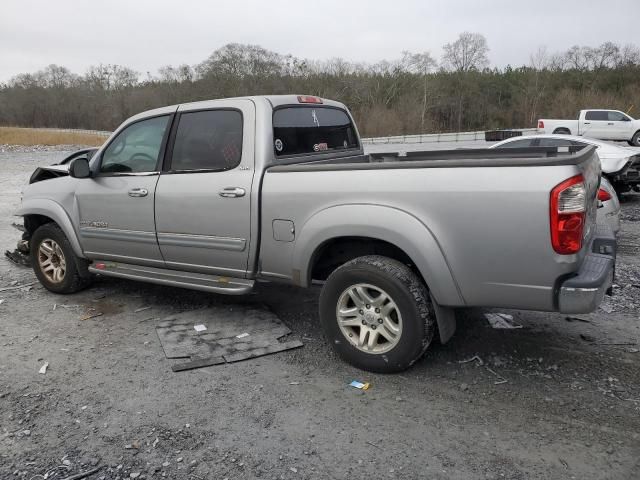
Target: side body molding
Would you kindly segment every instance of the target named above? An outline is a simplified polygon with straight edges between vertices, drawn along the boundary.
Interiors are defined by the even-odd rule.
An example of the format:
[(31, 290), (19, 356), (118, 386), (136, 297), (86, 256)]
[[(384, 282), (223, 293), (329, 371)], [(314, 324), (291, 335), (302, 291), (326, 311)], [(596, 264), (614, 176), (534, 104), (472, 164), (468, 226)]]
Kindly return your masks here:
[(71, 220), (62, 206), (56, 202), (52, 200), (44, 198), (32, 198), (24, 201), (14, 215), (19, 216), (24, 216), (32, 214), (45, 216), (52, 219), (62, 229), (70, 243), (76, 255), (84, 258), (84, 254)]
[(441, 306), (464, 306), (465, 302), (444, 254), (436, 239), (428, 227), (417, 218), (406, 211), (397, 208), (372, 204), (347, 204), (326, 208), (314, 214), (300, 227), (295, 243), (292, 262), (292, 269), (301, 272), (299, 277), (301, 286), (308, 286), (310, 282), (310, 270), (314, 260), (314, 255), (325, 242), (341, 237), (364, 237), (386, 241), (403, 250), (413, 261), (427, 283), (432, 295)]

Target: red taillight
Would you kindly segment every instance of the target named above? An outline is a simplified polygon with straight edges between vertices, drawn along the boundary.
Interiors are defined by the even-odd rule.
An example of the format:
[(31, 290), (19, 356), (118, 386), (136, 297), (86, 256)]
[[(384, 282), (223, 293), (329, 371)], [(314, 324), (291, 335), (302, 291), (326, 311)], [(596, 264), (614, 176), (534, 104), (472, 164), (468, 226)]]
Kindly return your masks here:
[(541, 120), (539, 120), (538, 123), (538, 129), (544, 129), (544, 122)]
[(99, 270), (104, 270), (106, 269), (106, 265), (105, 264), (100, 262), (101, 263), (96, 263), (95, 262), (94, 267)]
[(318, 97), (312, 96), (298, 96), (297, 98), (299, 103), (304, 103), (321, 104), (323, 103), (322, 99)]
[(603, 202), (610, 200), (611, 200), (612, 197), (611, 196), (607, 191), (602, 188), (601, 188), (598, 190), (597, 199)]
[(560, 254), (574, 254), (580, 251), (582, 245), (586, 208), (586, 190), (583, 175), (577, 175), (562, 182), (551, 191), (550, 200), (550, 220), (552, 245), (555, 251)]

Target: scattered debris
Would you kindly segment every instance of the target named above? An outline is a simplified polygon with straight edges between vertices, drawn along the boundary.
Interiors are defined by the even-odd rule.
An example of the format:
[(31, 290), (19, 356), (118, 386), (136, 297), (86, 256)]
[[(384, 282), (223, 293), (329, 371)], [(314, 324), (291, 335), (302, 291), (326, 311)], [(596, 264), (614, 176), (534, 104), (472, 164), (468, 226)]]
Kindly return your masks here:
[(354, 380), (348, 385), (350, 386), (359, 389), (363, 390), (367, 390), (370, 388), (370, 384), (368, 383), (364, 383)]
[(47, 369), (49, 365), (49, 362), (46, 362), (46, 360), (39, 370), (39, 373), (42, 374), (46, 374)]
[(32, 286), (37, 282), (33, 282), (26, 284), (18, 285), (16, 281), (16, 283), (12, 282), (12, 286), (0, 288), (0, 292), (21, 289), (27, 287)]
[(100, 466), (90, 470), (73, 475), (61, 480), (79, 480), (87, 477), (96, 473), (103, 468)]
[(249, 333), (243, 332), (245, 333), (242, 333), (238, 335), (236, 335), (236, 338), (240, 339), (249, 336)]
[(15, 264), (22, 267), (31, 267), (30, 257), (21, 252), (17, 248), (12, 251), (6, 250), (5, 253), (5, 257)]
[(483, 366), (484, 364), (483, 360), (477, 355), (475, 355), (469, 359), (458, 361), (459, 364), (469, 363), (470, 362), (477, 361), (479, 366)]
[(467, 391), (469, 389), (469, 385), (465, 383), (461, 383), (460, 385), (460, 389), (463, 391)]
[(207, 330), (206, 326), (202, 324), (197, 324), (199, 325), (194, 325), (194, 329), (198, 332), (204, 331)]
[(102, 316), (103, 314), (102, 312), (94, 311), (90, 311), (80, 318), (81, 321), (87, 320), (98, 317)]
[(585, 341), (588, 342), (592, 343), (595, 342), (596, 339), (593, 337), (588, 335), (582, 334), (580, 334), (580, 338)]
[(288, 383), (290, 384), (288, 385), (298, 385), (301, 383), (297, 381), (293, 381)]
[(134, 309), (134, 313), (137, 313), (148, 310), (152, 308), (151, 306), (146, 306), (144, 307), (139, 308), (135, 310)]
[(636, 353), (640, 352), (640, 350), (636, 348), (631, 348), (627, 351), (630, 353)]
[(608, 314), (610, 314), (615, 310), (609, 306), (605, 304), (601, 304), (599, 308), (603, 311)]
[(494, 329), (518, 329), (523, 328), (523, 326), (514, 322), (512, 315), (501, 313), (486, 313), (485, 317)]
[(591, 323), (591, 321), (586, 319), (581, 318), (577, 317), (567, 316), (565, 318), (566, 321), (571, 322), (575, 321), (587, 323)]

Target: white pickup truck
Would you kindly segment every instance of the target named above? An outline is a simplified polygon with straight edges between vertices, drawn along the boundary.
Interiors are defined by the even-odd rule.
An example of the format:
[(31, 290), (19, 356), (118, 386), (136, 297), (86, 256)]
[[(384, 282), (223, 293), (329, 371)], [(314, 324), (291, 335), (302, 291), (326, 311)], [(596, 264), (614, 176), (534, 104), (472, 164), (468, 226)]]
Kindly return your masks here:
[(616, 110), (580, 110), (577, 120), (545, 119), (538, 119), (538, 133), (551, 134), (565, 134), (590, 137), (598, 139), (620, 141), (627, 141), (630, 145), (640, 147), (640, 121), (632, 118), (624, 112)]

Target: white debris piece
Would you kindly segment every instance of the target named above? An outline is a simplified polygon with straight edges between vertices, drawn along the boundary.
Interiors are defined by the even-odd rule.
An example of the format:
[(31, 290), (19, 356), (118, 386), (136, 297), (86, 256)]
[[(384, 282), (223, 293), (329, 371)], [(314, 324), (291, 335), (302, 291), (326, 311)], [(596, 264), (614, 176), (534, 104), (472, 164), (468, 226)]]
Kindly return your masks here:
[(236, 335), (236, 338), (240, 339), (249, 336), (249, 333), (243, 332), (245, 333), (242, 333), (238, 335)]
[(39, 373), (42, 374), (46, 374), (47, 369), (49, 365), (48, 361), (47, 363), (46, 361), (39, 370)]
[(486, 313), (485, 316), (492, 328), (497, 329), (516, 329), (523, 328), (523, 326), (518, 324), (513, 321), (513, 316), (508, 314), (500, 313)]
[(194, 329), (198, 332), (204, 331), (207, 330), (206, 326), (202, 324), (197, 324), (199, 325), (194, 325)]

